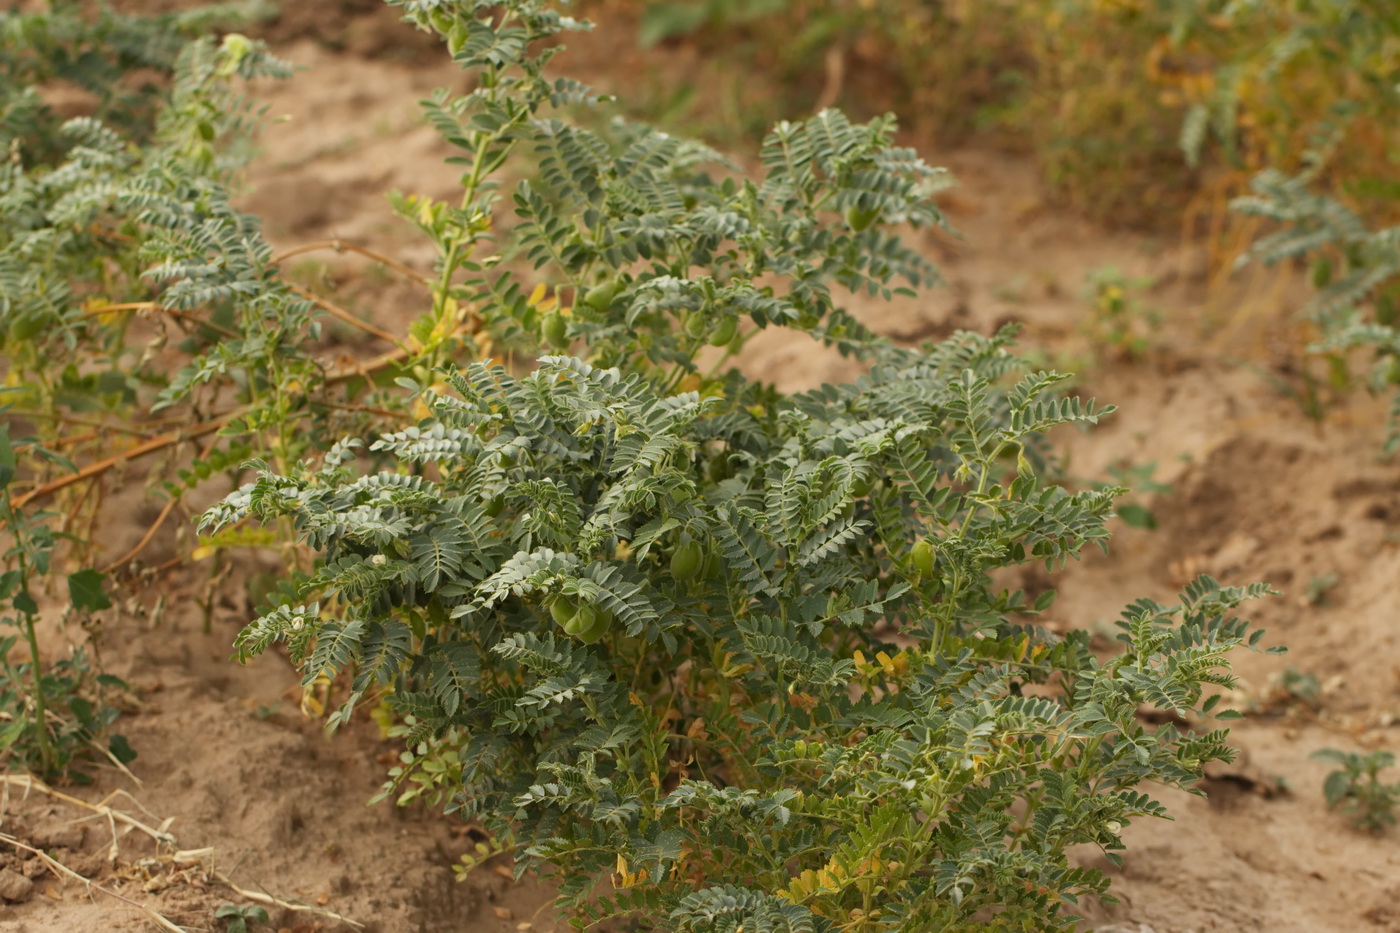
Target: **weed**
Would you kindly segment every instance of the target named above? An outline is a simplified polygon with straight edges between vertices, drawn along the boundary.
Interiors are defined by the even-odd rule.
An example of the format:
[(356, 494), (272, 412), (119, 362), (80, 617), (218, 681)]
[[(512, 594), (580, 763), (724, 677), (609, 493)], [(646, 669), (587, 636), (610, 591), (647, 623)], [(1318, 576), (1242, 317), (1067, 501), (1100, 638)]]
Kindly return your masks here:
[[(1311, 349), (1328, 361), (1328, 381), (1335, 394), (1349, 387), (1351, 381), (1344, 354), (1359, 347), (1373, 354), (1370, 384), (1371, 391), (1391, 393), (1393, 399), (1385, 446), (1388, 452), (1400, 449), (1400, 339), (1396, 311), (1400, 300), (1400, 226), (1373, 229), (1359, 211), (1317, 190), (1320, 160), (1302, 173), (1291, 177), (1272, 170), (1261, 173), (1253, 182), (1253, 195), (1235, 200), (1234, 207), (1240, 212), (1278, 222), (1283, 228), (1259, 240), (1247, 257), (1269, 264), (1305, 259), (1312, 265), (1312, 285), (1318, 290), (1306, 311), (1320, 337)], [(1309, 382), (1310, 394), (1318, 394)]]
[(1269, 688), (1264, 705), (1266, 709), (1293, 708), (1300, 706), (1314, 713), (1321, 709), (1324, 697), (1324, 686), (1315, 674), (1308, 671), (1302, 671), (1290, 665), (1280, 673), (1270, 678)]
[[(1125, 462), (1116, 463), (1109, 466), (1107, 472), (1117, 486), (1141, 496), (1155, 497), (1169, 494), (1172, 487), (1168, 484), (1152, 479), (1157, 467), (1155, 460), (1135, 465)], [(1130, 502), (1117, 505), (1115, 511), (1118, 517), (1131, 527), (1154, 530), (1157, 526), (1156, 515), (1143, 504)]]
[(266, 910), (259, 906), (239, 906), (232, 904), (223, 904), (218, 907), (214, 914), (215, 919), (222, 919), (226, 921), (225, 933), (249, 933), (248, 923), (265, 924), (269, 922), (269, 916)]
[(1109, 266), (1088, 273), (1085, 297), (1094, 309), (1084, 328), (1097, 345), (1102, 345), (1125, 357), (1140, 357), (1148, 350), (1161, 324), (1160, 311), (1143, 304), (1136, 295), (1152, 286), (1151, 278), (1127, 278), (1117, 268)]
[(1329, 601), (1329, 593), (1340, 583), (1341, 577), (1336, 573), (1328, 573), (1310, 577), (1306, 589), (1304, 597), (1309, 606), (1319, 606), (1326, 605)]
[[(241, 81), (288, 72), (262, 45), (232, 32), (219, 41), (190, 38), (238, 9), (238, 5), (149, 18), (119, 16), (104, 9), (94, 19), (79, 4), (54, 4), (50, 10), (0, 13), (0, 131), (9, 156), (0, 165), (0, 359), (4, 360), (5, 438), (23, 431), (33, 436), (3, 446), (3, 526), (9, 548), (0, 585), (29, 661), (7, 669), (7, 738), (26, 764), (50, 774), (69, 762), (68, 735), (86, 738), (110, 719), (87, 675), (90, 661), (71, 659), (56, 680), (40, 665), (33, 581), (70, 562), (68, 613), (101, 609), (103, 574), (128, 570), (189, 493), (205, 484), (237, 483), (243, 461), (255, 453), (275, 462), (328, 448), (343, 431), (387, 417), (374, 394), (419, 359), (408, 353), (329, 372), (316, 358), (322, 329), (313, 312), (340, 308), (281, 277), (280, 261), (260, 238), (257, 221), (233, 209), (228, 190), (249, 151), (255, 107), (237, 90)], [(129, 553), (100, 557), (93, 527), (115, 473), (142, 460), (156, 463), (143, 478), (165, 499), (157, 519)], [(96, 89), (95, 114), (66, 119), (44, 104), (39, 85), (57, 78)], [(225, 549), (276, 544), (276, 535), (235, 531), (199, 543), (192, 556), (211, 558), (205, 605), (210, 605)], [(159, 77), (136, 96), (105, 93), (127, 85), (113, 75), (125, 69)], [(398, 344), (398, 339), (348, 315), (357, 329)], [(444, 332), (434, 346), (440, 350), (455, 337)], [(35, 685), (27, 691), (14, 680), (22, 674)]]
[(1329, 808), (1339, 809), (1347, 815), (1357, 827), (1376, 834), (1396, 824), (1394, 809), (1400, 801), (1400, 782), (1389, 784), (1380, 781), (1379, 772), (1395, 764), (1395, 756), (1390, 752), (1374, 751), (1364, 755), (1353, 752), (1344, 752), (1334, 749), (1320, 749), (1309, 757), (1339, 765), (1338, 769), (1328, 775), (1324, 783), (1324, 795)]

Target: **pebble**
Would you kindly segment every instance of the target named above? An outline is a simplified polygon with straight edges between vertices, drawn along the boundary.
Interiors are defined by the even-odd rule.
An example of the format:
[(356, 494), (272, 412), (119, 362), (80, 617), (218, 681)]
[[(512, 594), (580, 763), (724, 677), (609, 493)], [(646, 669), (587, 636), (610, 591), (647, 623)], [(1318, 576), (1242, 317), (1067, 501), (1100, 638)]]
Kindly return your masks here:
[(30, 879), (12, 870), (7, 869), (0, 869), (0, 899), (16, 903), (28, 900), (34, 889), (34, 884)]

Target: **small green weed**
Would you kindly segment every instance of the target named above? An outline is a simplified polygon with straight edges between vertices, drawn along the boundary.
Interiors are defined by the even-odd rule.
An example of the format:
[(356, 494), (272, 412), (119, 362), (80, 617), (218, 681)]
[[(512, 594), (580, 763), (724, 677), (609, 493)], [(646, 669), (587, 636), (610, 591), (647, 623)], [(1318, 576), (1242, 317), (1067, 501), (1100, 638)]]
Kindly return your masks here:
[(1319, 606), (1326, 605), (1329, 601), (1329, 594), (1341, 581), (1340, 575), (1334, 572), (1310, 577), (1304, 597), (1309, 606)]
[(1251, 196), (1236, 199), (1232, 206), (1241, 213), (1277, 224), (1281, 228), (1256, 242), (1247, 258), (1269, 265), (1306, 259), (1310, 264), (1312, 285), (1317, 291), (1304, 312), (1319, 336), (1310, 349), (1325, 360), (1329, 371), (1324, 380), (1303, 370), (1306, 393), (1304, 407), (1322, 412), (1321, 388), (1329, 385), (1335, 398), (1351, 388), (1353, 381), (1347, 362), (1347, 354), (1358, 349), (1371, 355), (1369, 390), (1393, 395), (1385, 447), (1390, 453), (1400, 449), (1400, 330), (1397, 319), (1400, 306), (1400, 226), (1372, 227), (1359, 209), (1327, 195), (1319, 178), (1320, 162), (1292, 178), (1272, 169), (1253, 179)]
[(1386, 751), (1374, 751), (1364, 755), (1332, 749), (1320, 749), (1309, 757), (1339, 765), (1338, 769), (1330, 773), (1325, 780), (1323, 790), (1329, 808), (1339, 809), (1348, 816), (1357, 827), (1377, 834), (1396, 824), (1395, 807), (1400, 801), (1400, 782), (1388, 783), (1381, 781), (1378, 772), (1395, 764), (1395, 755)]
[(269, 922), (269, 916), (266, 910), (259, 906), (239, 906), (231, 904), (223, 904), (217, 908), (214, 915), (215, 919), (221, 919), (226, 920), (225, 933), (249, 933), (248, 923), (265, 924)]
[(1266, 710), (1285, 709), (1303, 707), (1314, 713), (1321, 709), (1324, 696), (1324, 685), (1315, 674), (1289, 666), (1272, 678), (1263, 705)]
[[(1116, 485), (1140, 496), (1153, 497), (1170, 494), (1171, 485), (1152, 479), (1158, 466), (1155, 460), (1136, 465), (1123, 461), (1109, 466), (1107, 472)], [(1139, 502), (1125, 502), (1116, 506), (1115, 511), (1118, 518), (1131, 527), (1151, 530), (1157, 527), (1156, 514)]]
[(1107, 266), (1087, 274), (1085, 297), (1094, 309), (1085, 324), (1085, 330), (1095, 343), (1105, 347), (1117, 355), (1129, 358), (1140, 357), (1148, 350), (1160, 329), (1162, 318), (1160, 311), (1143, 303), (1139, 295), (1152, 286), (1153, 280), (1148, 277), (1128, 278), (1117, 267)]

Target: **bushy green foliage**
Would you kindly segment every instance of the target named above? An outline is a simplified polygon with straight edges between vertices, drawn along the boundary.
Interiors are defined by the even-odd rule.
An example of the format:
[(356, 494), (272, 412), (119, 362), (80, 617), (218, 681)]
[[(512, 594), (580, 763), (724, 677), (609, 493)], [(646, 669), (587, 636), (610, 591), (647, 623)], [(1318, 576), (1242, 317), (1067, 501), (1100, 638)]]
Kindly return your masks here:
[(1296, 173), (1304, 153), (1325, 141), (1330, 191), (1363, 206), (1369, 220), (1394, 221), (1397, 204), (1393, 162), (1400, 11), (1388, 0), (1242, 2), (1235, 0), (991, 0), (932, 4), (913, 0), (735, 3), (718, 0), (652, 0), (638, 4), (641, 35), (648, 40), (685, 33), (715, 55), (732, 55), (732, 67), (774, 69), (811, 99), (840, 89), (852, 105), (895, 108), (946, 145), (979, 130), (1035, 154), (1056, 196), (1105, 223), (1163, 228), (1217, 212), (1263, 167)]
[(1317, 292), (1306, 311), (1322, 336), (1312, 350), (1336, 355), (1358, 348), (1372, 352), (1371, 389), (1394, 393), (1385, 447), (1392, 452), (1400, 446), (1400, 330), (1400, 226), (1373, 229), (1357, 211), (1315, 189), (1320, 163), (1297, 176), (1286, 176), (1274, 170), (1264, 171), (1252, 182), (1253, 195), (1235, 200), (1234, 208), (1242, 213), (1272, 220), (1279, 228), (1258, 240), (1248, 257), (1269, 264), (1302, 260), (1311, 264), (1311, 282)]
[(191, 40), (216, 27), (264, 16), (271, 8), (260, 0), (204, 5), (193, 9), (146, 16), (118, 13), (104, 4), (95, 5), (73, 0), (55, 0), (34, 11), (0, 11), (0, 74), (6, 79), (0, 87), (0, 145), (27, 164), (55, 164), (75, 143), (62, 127), (66, 119), (45, 93), (54, 90), (85, 95), (88, 115), (137, 144), (152, 142), (158, 116), (164, 105), (168, 84)]
[[(4, 640), (5, 676), (0, 702), (10, 716), (3, 738), (9, 759), (50, 776), (67, 770), (116, 713), (101, 700), (116, 685), (77, 654), (45, 671), (34, 629), (40, 613), (34, 588), (69, 566), (66, 615), (107, 609), (90, 525), (103, 497), (85, 491), (59, 510), (46, 510), (48, 497), (72, 485), (101, 482), (105, 467), (121, 461), (119, 438), (153, 452), (183, 440), (146, 427), (154, 409), (188, 397), (197, 377), (171, 377), (186, 363), (193, 372), (234, 320), (232, 288), (204, 320), (194, 313), (193, 282), (238, 275), (235, 246), (246, 246), (252, 225), (229, 208), (226, 186), (245, 153), (251, 107), (232, 88), (236, 80), (285, 70), (244, 37), (190, 40), (190, 33), (254, 8), (247, 4), (148, 18), (127, 17), (75, 3), (55, 3), (42, 12), (0, 12), (0, 137), (7, 149), (0, 171), (0, 349), (4, 383), (2, 436), (25, 434), (5, 447), (3, 530), (7, 541), (0, 587), (29, 660), (11, 664), (12, 639)], [(167, 494), (176, 498), (216, 469), (247, 457), (235, 438), (228, 448), (206, 447), (206, 458), (171, 459)], [(45, 93), (65, 84), (86, 90), (91, 113), (64, 119), (46, 103)], [(180, 359), (173, 367), (166, 350), (171, 320)], [(225, 425), (217, 419), (205, 427), (192, 420), (189, 439)], [(161, 317), (154, 329), (141, 326), (137, 313)], [(130, 753), (116, 736), (117, 761)], [(223, 389), (235, 380), (226, 366)], [(199, 257), (192, 269), (178, 262)], [(238, 292), (254, 297), (261, 286)]]
[[(775, 128), (762, 145), (762, 177), (747, 180), (709, 149), (635, 123), (589, 131), (568, 119), (568, 108), (598, 103), (582, 85), (545, 74), (561, 33), (581, 26), (537, 0), (397, 0), (409, 19), (441, 33), (475, 90), (428, 101), (428, 116), (465, 155), (459, 205), (402, 197), (398, 206), (439, 248), (433, 307), (412, 331), (426, 352), (405, 389), (427, 415), (414, 425), (340, 442), (318, 461), (254, 462), (258, 476), (205, 515), (214, 533), (251, 517), (289, 527), (320, 557), (312, 570), (238, 638), (242, 658), (283, 644), (309, 683), (339, 676), (348, 694), (329, 722), (342, 725), (365, 702), (390, 712), (410, 747), (395, 781), (516, 841), (520, 868), (553, 864), (576, 925), (631, 915), (645, 928), (687, 931), (1052, 929), (1071, 925), (1065, 907), (1108, 886), (1101, 872), (1072, 865), (1067, 848), (1091, 843), (1116, 860), (1126, 822), (1165, 813), (1142, 784), (1192, 785), (1205, 762), (1230, 758), (1224, 733), (1146, 727), (1136, 714), (1142, 705), (1200, 718), (1216, 706), (1208, 688), (1232, 684), (1226, 652), (1260, 637), (1232, 612), (1267, 587), (1225, 588), (1203, 576), (1171, 607), (1140, 599), (1123, 612), (1120, 653), (1101, 660), (1081, 630), (1058, 636), (1034, 624), (1048, 604), (993, 585), (992, 572), (1034, 561), (1053, 568), (1104, 540), (1117, 489), (1067, 490), (1047, 478), (1049, 428), (1095, 422), (1110, 409), (1055, 394), (1060, 374), (1029, 371), (1010, 351), (1011, 333), (965, 334), (916, 352), (881, 341), (839, 306), (845, 292), (883, 294), (932, 282), (936, 274), (890, 227), (941, 222), (929, 199), (942, 176), (891, 141), (892, 121), (855, 125), (834, 111)], [(785, 396), (730, 363), (756, 328), (795, 329), (870, 364), (858, 381)], [(528, 157), (535, 176), (504, 190), (493, 173)], [(438, 341), (465, 320), (478, 330), (473, 340)]]
[[(247, 155), (256, 109), (239, 91), (243, 80), (288, 72), (262, 45), (235, 33), (191, 39), (189, 34), (258, 6), (242, 4), (147, 18), (92, 13), (84, 3), (57, 3), (40, 13), (0, 12), (0, 130), (8, 149), (0, 170), (0, 355), (4, 384), (3, 431), (25, 438), (11, 447), (2, 530), (17, 543), (3, 557), (4, 599), (14, 607), (16, 623), (30, 635), (38, 611), (29, 588), (47, 573), (33, 551), (78, 576), (125, 568), (130, 555), (101, 554), (92, 530), (114, 467), (157, 453), (166, 454), (144, 478), (167, 499), (158, 524), (196, 487), (231, 474), (253, 453), (278, 462), (328, 448), (327, 435), (359, 428), (368, 416), (350, 400), (369, 397), (376, 378), (392, 383), (398, 356), (335, 372), (316, 360), (320, 324), (311, 318), (315, 305), (282, 279), (256, 220), (231, 207), (230, 190)], [(79, 663), (44, 674), (36, 639), (24, 638), (30, 660), (7, 670), (32, 673), (32, 694), (9, 677), (6, 704), (16, 706), (13, 739), (42, 736), (59, 704), (71, 709), (85, 739), (104, 717), (82, 715), (85, 698), (104, 686)], [(90, 113), (64, 119), (44, 101), (64, 81), (91, 90)], [(48, 773), (64, 764), (57, 738), (24, 761)], [(240, 542), (235, 535), (205, 545), (211, 552)], [(74, 595), (69, 609), (92, 610)], [(58, 496), (62, 509), (45, 509)]]

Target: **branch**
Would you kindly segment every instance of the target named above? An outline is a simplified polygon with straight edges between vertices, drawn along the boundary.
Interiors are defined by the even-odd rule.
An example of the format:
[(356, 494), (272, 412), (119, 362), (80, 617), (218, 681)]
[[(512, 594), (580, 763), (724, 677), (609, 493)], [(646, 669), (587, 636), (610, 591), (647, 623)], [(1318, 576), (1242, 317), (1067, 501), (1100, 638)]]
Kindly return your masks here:
[[(298, 912), (314, 914), (338, 921), (356, 930), (364, 929), (362, 924), (328, 909), (285, 901), (265, 893), (247, 890), (232, 882), (227, 875), (212, 866), (213, 847), (203, 849), (174, 852), (173, 860), (177, 862), (191, 862), (206, 857), (210, 857), (209, 875), (239, 895), (254, 902)], [(0, 775), (0, 782), (36, 791), (103, 816), (126, 824), (145, 833), (158, 843), (174, 847), (176, 843), (172, 834), (155, 829), (104, 803), (93, 804), (57, 791), (30, 775)], [(57, 867), (72, 877), (148, 912), (153, 913), (138, 903), (101, 887), (61, 865)], [(0, 840), (18, 846), (43, 857), (39, 851), (0, 834)], [(187, 933), (183, 929), (171, 925), (164, 928), (180, 933)]]
[(222, 428), (236, 416), (246, 412), (248, 407), (244, 406), (219, 418), (204, 422), (183, 430), (160, 435), (120, 453), (88, 465), (73, 473), (37, 487), (14, 501), (14, 506), (16, 510), (36, 499), (45, 498), (75, 483), (95, 477), (120, 464), (164, 449), (179, 443), (209, 434)]
[(171, 497), (162, 510), (140, 540), (126, 554), (110, 563), (103, 569), (103, 573), (111, 573), (117, 568), (129, 562), (137, 556), (150, 542), (178, 503), (178, 497)]
[(230, 339), (241, 339), (241, 335), (233, 331), (203, 319), (196, 315), (186, 311), (166, 307), (156, 302), (145, 301), (103, 305), (86, 309), (83, 313), (88, 316), (96, 316), (110, 312), (129, 311), (158, 311), (174, 317), (190, 321), (201, 327), (206, 328)]
[(397, 345), (401, 342), (398, 337), (371, 324), (358, 318), (348, 311), (307, 289), (291, 283), (286, 283), (290, 289), (334, 316), (357, 328), (386, 341)]
[(307, 253), (324, 249), (329, 249), (339, 252), (352, 252), (369, 258), (399, 272), (403, 275), (427, 286), (432, 286), (432, 281), (417, 271), (390, 257), (365, 247), (335, 239), (315, 242), (292, 248), (276, 256), (270, 261), (274, 264), (280, 264), (290, 258)]
[(25, 774), (0, 774), (0, 779), (7, 787), (12, 786), (22, 788), (26, 791), (36, 791), (61, 801), (93, 812), (129, 826), (145, 834), (159, 843), (174, 845), (174, 837), (168, 832), (149, 826), (126, 813), (103, 804), (93, 804), (56, 790), (31, 775)]
[(365, 925), (328, 909), (285, 901), (264, 893), (247, 890), (235, 884), (225, 874), (210, 866), (210, 875), (235, 893), (251, 901), (292, 911), (314, 914), (338, 921), (356, 930), (362, 930)]
[[(110, 431), (148, 439), (152, 436), (148, 432), (113, 424), (102, 419), (90, 418), (47, 412), (17, 409), (10, 409), (11, 416), (27, 419), (49, 420), (62, 424), (91, 426), (99, 428), (103, 431)], [(183, 420), (179, 418), (167, 418), (163, 419), (153, 419), (142, 424), (152, 425)], [(78, 436), (85, 440), (100, 437), (98, 433), (92, 432), (88, 434)], [(60, 439), (64, 443), (77, 443), (72, 437), (65, 437)]]
[(89, 879), (63, 864), (39, 849), (28, 845), (5, 833), (0, 833), (0, 842), (25, 851), (36, 857), (56, 874), (70, 878), (83, 884), (91, 891), (96, 891), (121, 901), (141, 911), (160, 927), (172, 933), (190, 933), (187, 929), (176, 925), (168, 919), (151, 908), (111, 889), (103, 886)]
[[(234, 419), (247, 413), (252, 407), (244, 405), (229, 411), (217, 418), (200, 423), (186, 429), (156, 436), (123, 452), (88, 465), (76, 472), (39, 486), (14, 500), (14, 508), (18, 509), (35, 500), (46, 498), (71, 485), (97, 476), (123, 463), (143, 457), (182, 442), (206, 435), (221, 429)], [(401, 346), (394, 350), (366, 361), (354, 363), (326, 372), (326, 385), (333, 385), (355, 378), (367, 378), (376, 372), (406, 359), (410, 354), (407, 348)], [(465, 328), (459, 328), (456, 334), (467, 332)]]

